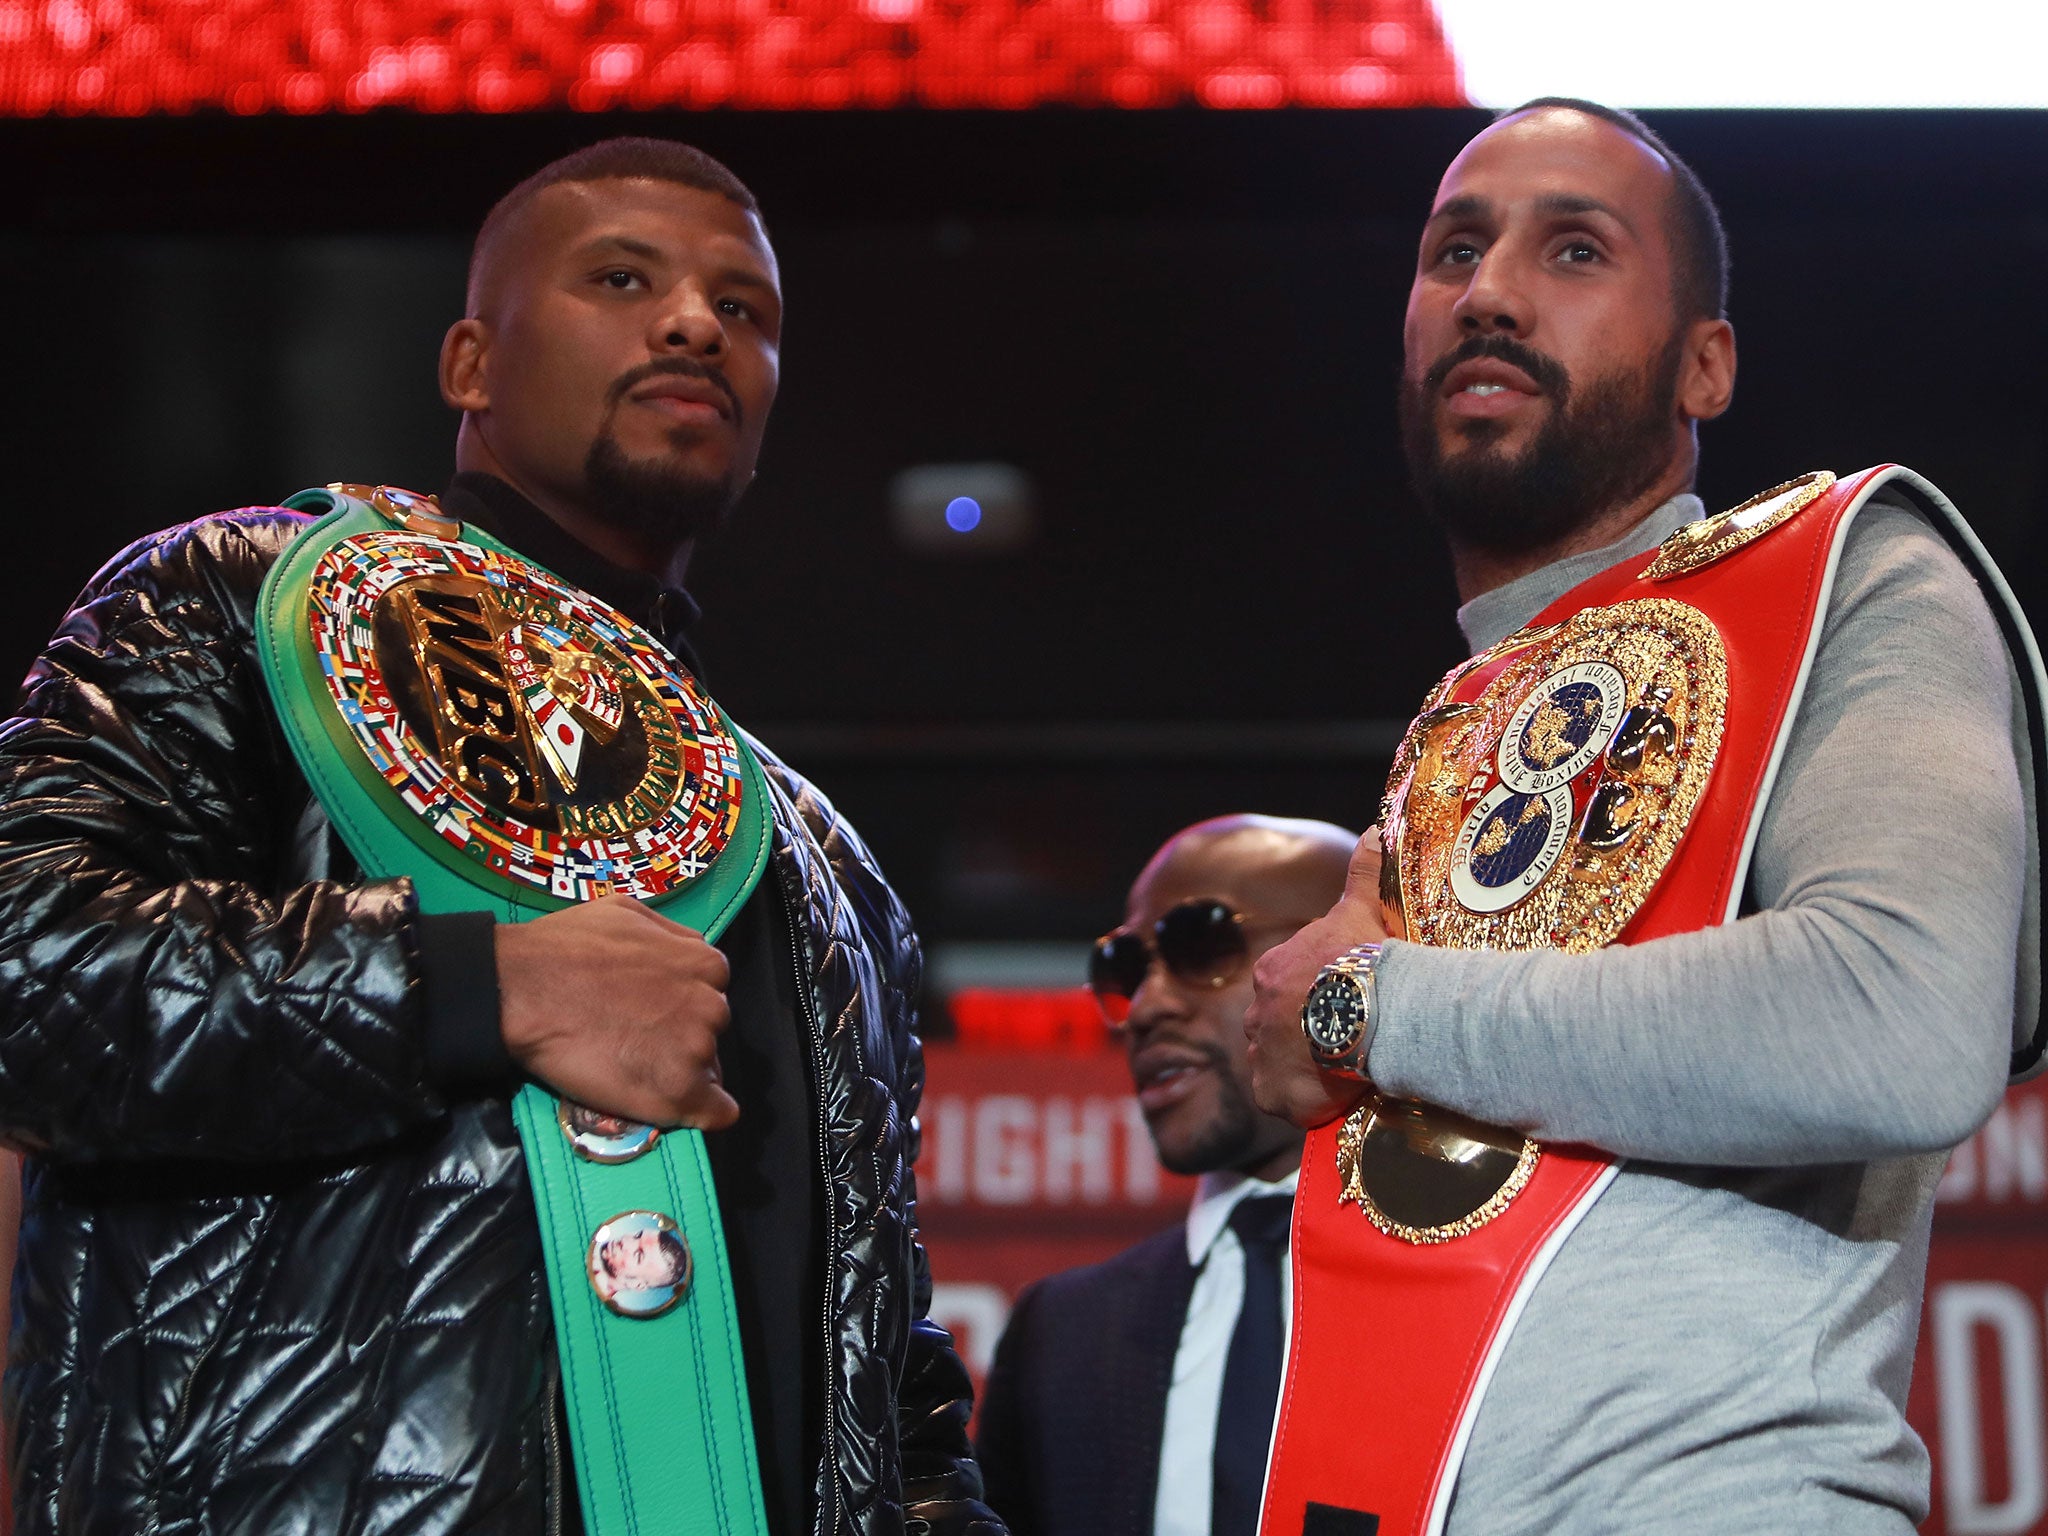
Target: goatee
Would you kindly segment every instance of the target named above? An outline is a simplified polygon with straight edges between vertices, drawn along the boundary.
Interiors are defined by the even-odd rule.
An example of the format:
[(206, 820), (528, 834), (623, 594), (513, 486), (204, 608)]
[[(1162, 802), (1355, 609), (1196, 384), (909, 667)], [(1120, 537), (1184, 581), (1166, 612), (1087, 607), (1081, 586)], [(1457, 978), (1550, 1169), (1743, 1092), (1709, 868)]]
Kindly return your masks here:
[(1204, 1125), (1188, 1145), (1172, 1149), (1154, 1143), (1161, 1164), (1171, 1172), (1187, 1176), (1240, 1167), (1252, 1159), (1257, 1150), (1262, 1117), (1241, 1087), (1225, 1073), (1218, 1073), (1222, 1086), (1216, 1115)]
[(1246, 1086), (1233, 1075), (1226, 1053), (1214, 1043), (1187, 1041), (1187, 1045), (1205, 1057), (1217, 1083), (1218, 1097), (1215, 1114), (1203, 1124), (1187, 1144), (1177, 1146), (1155, 1140), (1155, 1149), (1162, 1165), (1175, 1174), (1194, 1175), (1224, 1170), (1247, 1172), (1271, 1160), (1288, 1138), (1275, 1136), (1276, 1123), (1257, 1109)]
[(583, 466), (588, 510), (608, 525), (665, 545), (676, 545), (712, 532), (721, 526), (739, 496), (732, 474), (708, 478), (657, 462), (653, 463), (629, 459), (609, 432), (593, 441)]
[[(1473, 337), (1439, 359), (1420, 380), (1406, 375), (1401, 388), (1401, 430), (1412, 485), (1427, 512), (1452, 538), (1471, 547), (1503, 553), (1528, 553), (1549, 547), (1651, 489), (1667, 468), (1683, 339), (1681, 332), (1639, 368), (1602, 375), (1580, 389), (1558, 361), (1506, 336)], [(1495, 358), (1527, 372), (1552, 403), (1549, 417), (1525, 451), (1511, 456), (1497, 445), (1504, 430), (1492, 420), (1464, 422), (1452, 430), (1457, 447), (1446, 453), (1435, 421), (1444, 378), (1459, 364), (1478, 358)]]
[[(746, 419), (743, 404), (722, 371), (692, 357), (672, 356), (653, 360), (628, 371), (610, 385), (606, 417), (586, 456), (584, 471), (588, 510), (602, 522), (656, 543), (673, 546), (712, 532), (722, 524), (744, 488), (730, 467), (726, 474), (709, 478), (666, 463), (629, 460), (613, 434), (614, 419), (633, 389), (661, 376), (702, 380), (724, 397), (726, 413), (737, 433)], [(687, 451), (695, 434), (688, 428), (676, 428), (672, 438), (679, 453)]]

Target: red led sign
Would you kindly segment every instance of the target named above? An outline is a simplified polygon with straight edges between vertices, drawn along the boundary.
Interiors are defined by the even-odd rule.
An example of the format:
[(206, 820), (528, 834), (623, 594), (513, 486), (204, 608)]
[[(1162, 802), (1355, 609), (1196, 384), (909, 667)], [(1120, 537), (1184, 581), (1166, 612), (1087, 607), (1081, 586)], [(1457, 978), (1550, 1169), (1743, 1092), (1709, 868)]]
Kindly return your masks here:
[(1219, 108), (1350, 107), (1463, 104), (1457, 70), (1428, 0), (780, 0), (38, 0), (0, 0), (0, 115), (134, 115), (214, 109), (242, 114), (359, 112), (387, 106), (432, 113), (631, 109), (1024, 108), (1052, 104), (1141, 108), (1193, 104)]
[(954, 990), (947, 1002), (956, 1038), (962, 1046), (985, 1050), (1015, 1049), (1090, 1053), (1103, 1049), (1111, 1040), (1103, 1014), (1092, 993), (1083, 987), (1039, 990), (985, 987)]

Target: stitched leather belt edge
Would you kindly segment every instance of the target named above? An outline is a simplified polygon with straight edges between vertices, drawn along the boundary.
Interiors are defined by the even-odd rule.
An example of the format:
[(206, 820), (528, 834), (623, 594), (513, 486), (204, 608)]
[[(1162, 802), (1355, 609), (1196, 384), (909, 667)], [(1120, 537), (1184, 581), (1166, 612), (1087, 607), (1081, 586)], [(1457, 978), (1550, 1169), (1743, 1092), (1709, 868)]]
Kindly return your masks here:
[[(513, 1101), (542, 1236), (582, 1514), (590, 1536), (765, 1536), (766, 1523), (728, 1256), (702, 1133), (686, 1129), (665, 1132), (642, 1156), (610, 1165), (577, 1157), (559, 1119), (560, 1100), (529, 1083)], [(518, 888), (436, 834), (377, 771), (340, 716), (325, 682), (309, 616), (309, 577), (323, 555), (352, 536), (391, 533), (396, 523), (348, 488), (301, 491), (283, 505), (317, 515), (266, 576), (258, 610), (258, 656), (286, 739), (344, 843), (370, 878), (411, 878), (422, 913), (489, 910), (499, 921), (520, 922), (569, 906), (573, 899)], [(744, 739), (720, 713), (739, 760), (741, 790), (727, 843), (705, 872), (647, 904), (716, 942), (761, 878), (769, 852), (771, 823), (764, 775)], [(608, 1309), (590, 1280), (593, 1233), (623, 1212), (664, 1212), (686, 1243), (692, 1273), (683, 1300), (660, 1316), (633, 1317)], [(523, 565), (532, 563), (475, 528), (458, 528), (453, 539)]]

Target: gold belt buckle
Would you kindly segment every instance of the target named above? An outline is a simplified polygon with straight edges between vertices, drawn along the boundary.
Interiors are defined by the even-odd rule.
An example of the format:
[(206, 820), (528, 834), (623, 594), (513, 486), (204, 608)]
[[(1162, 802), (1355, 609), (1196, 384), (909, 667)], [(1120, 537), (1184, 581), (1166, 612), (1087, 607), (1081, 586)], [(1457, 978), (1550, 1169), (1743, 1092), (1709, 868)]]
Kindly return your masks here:
[(1337, 1165), (1342, 1183), (1339, 1200), (1356, 1202), (1378, 1231), (1418, 1246), (1443, 1243), (1478, 1230), (1500, 1214), (1526, 1186), (1541, 1157), (1536, 1141), (1438, 1107), (1376, 1094), (1346, 1119), (1338, 1135)]

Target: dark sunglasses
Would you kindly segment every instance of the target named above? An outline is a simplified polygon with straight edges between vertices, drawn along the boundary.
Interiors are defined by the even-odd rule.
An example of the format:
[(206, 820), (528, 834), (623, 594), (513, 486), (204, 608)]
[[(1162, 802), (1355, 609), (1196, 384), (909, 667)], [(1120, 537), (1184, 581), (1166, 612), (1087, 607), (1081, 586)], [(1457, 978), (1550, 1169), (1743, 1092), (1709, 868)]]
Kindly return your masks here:
[(1119, 927), (1097, 939), (1090, 958), (1089, 983), (1109, 1024), (1120, 1025), (1128, 1019), (1132, 999), (1148, 975), (1155, 953), (1173, 977), (1188, 985), (1215, 989), (1228, 984), (1249, 957), (1245, 917), (1223, 902), (1209, 898), (1195, 898), (1174, 905), (1152, 925), (1150, 936), (1128, 927)]

